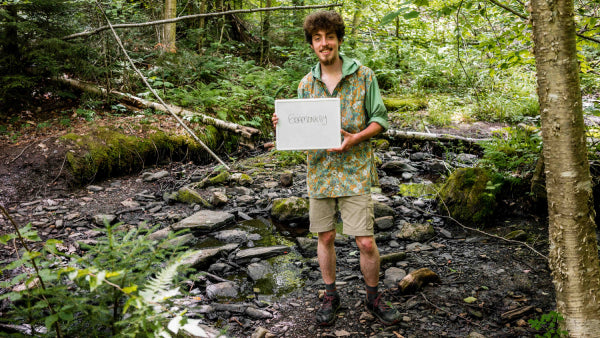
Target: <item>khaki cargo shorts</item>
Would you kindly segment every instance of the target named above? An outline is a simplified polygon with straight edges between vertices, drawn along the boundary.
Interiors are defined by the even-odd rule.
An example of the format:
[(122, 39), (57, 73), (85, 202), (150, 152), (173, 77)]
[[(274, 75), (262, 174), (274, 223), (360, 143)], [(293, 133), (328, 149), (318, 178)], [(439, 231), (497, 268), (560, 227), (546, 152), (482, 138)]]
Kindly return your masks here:
[(364, 195), (317, 199), (313, 198), (309, 198), (309, 209), (310, 231), (318, 233), (334, 230), (337, 221), (336, 212), (339, 209), (343, 225), (343, 233), (347, 235), (360, 236), (374, 236), (374, 219), (373, 202), (370, 194)]

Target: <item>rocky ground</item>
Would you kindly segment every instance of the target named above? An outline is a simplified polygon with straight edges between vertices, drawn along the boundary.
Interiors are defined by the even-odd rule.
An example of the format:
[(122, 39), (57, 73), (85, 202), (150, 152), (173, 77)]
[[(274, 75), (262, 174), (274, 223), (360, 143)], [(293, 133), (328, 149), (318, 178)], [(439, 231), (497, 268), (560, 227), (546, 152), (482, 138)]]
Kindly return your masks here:
[[(536, 334), (526, 321), (554, 309), (553, 289), (545, 258), (517, 241), (510, 242), (466, 229), (441, 216), (432, 193), (425, 192), (422, 196), (399, 193), (399, 184), (409, 182), (430, 183), (441, 178), (448, 168), (472, 165), (477, 158), (469, 154), (449, 152), (436, 157), (423, 146), (420, 151), (394, 146), (377, 151), (383, 162), (380, 171), (382, 190), (373, 195), (378, 202), (376, 238), (384, 261), (381, 271), (381, 289), (402, 314), (402, 322), (389, 327), (383, 326), (364, 310), (364, 286), (358, 264), (357, 248), (352, 238), (340, 236), (336, 243), (338, 258), (338, 284), (343, 306), (333, 326), (324, 328), (315, 325), (314, 312), (319, 303), (319, 292), (323, 287), (315, 257), (314, 241), (305, 236), (305, 227), (301, 221), (285, 222), (276, 226), (271, 222), (271, 208), (275, 200), (294, 196), (306, 198), (304, 164), (282, 167), (281, 161), (265, 150), (258, 151), (238, 160), (231, 170), (232, 174), (247, 174), (250, 180), (233, 175), (219, 183), (206, 181), (215, 166), (211, 164), (175, 163), (147, 168), (143, 172), (91, 184), (81, 188), (70, 188), (60, 172), (63, 158), (54, 146), (54, 138), (41, 137), (15, 145), (5, 142), (0, 153), (2, 188), (1, 203), (6, 206), (19, 224), (31, 222), (43, 238), (58, 238), (78, 251), (77, 242), (94, 240), (102, 217), (109, 217), (129, 225), (158, 224), (166, 228), (199, 213), (209, 211), (226, 222), (217, 221), (196, 237), (196, 242), (216, 238), (227, 255), (215, 255), (203, 260), (198, 269), (209, 272), (209, 278), (197, 283), (197, 300), (181, 303), (208, 326), (226, 330), (229, 337), (440, 337), (528, 337)], [(297, 286), (276, 295), (256, 293), (253, 298), (239, 299), (262, 277), (261, 268), (274, 268), (263, 254), (245, 251), (261, 248), (260, 237), (248, 229), (233, 233), (243, 221), (259, 220), (289, 240), (288, 250), (281, 250), (279, 245), (267, 245), (271, 255), (299, 254), (294, 265), (300, 280)], [(546, 226), (544, 221), (513, 206), (486, 228), (486, 232), (502, 237), (515, 230), (524, 230), (520, 238), (543, 254), (547, 253)], [(439, 275), (439, 281), (407, 294), (398, 293), (398, 283), (406, 274), (426, 267)], [(175, 196), (182, 188), (203, 181), (202, 187), (196, 186), (197, 200), (185, 203)], [(15, 255), (15, 247), (5, 246), (0, 248), (3, 263), (10, 261)], [(6, 218), (0, 218), (1, 233), (11, 232)], [(249, 283), (231, 277), (240, 267)]]

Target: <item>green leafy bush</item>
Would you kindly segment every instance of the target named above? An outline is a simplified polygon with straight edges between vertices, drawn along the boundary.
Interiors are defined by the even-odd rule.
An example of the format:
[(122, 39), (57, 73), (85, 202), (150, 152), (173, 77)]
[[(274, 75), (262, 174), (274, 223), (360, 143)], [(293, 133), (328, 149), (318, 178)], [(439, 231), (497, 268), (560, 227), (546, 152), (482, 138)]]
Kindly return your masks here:
[(483, 143), (484, 153), (483, 158), (480, 163), (485, 166), (489, 167), (500, 172), (510, 173), (514, 173), (521, 176), (529, 172), (533, 171), (542, 149), (542, 139), (538, 128), (522, 125), (515, 128), (509, 127), (494, 131), (492, 141)]
[[(91, 332), (95, 335), (104, 337), (115, 336), (163, 336), (168, 337), (181, 329), (198, 334), (204, 332), (198, 325), (199, 321), (185, 318), (182, 313), (173, 313), (169, 304), (180, 292), (178, 288), (173, 286), (179, 275), (177, 271), (183, 264), (185, 258), (194, 252), (177, 253), (175, 249), (168, 249), (147, 238), (154, 229), (125, 228), (122, 224), (106, 225), (96, 243), (92, 245), (80, 244), (85, 253), (81, 256), (69, 251), (59, 250), (63, 245), (62, 241), (51, 239), (43, 242), (29, 224), (13, 233), (0, 237), (2, 245), (17, 238), (24, 247), (21, 257), (1, 268), (4, 275), (14, 274), (11, 280), (2, 283), (2, 287), (12, 290), (0, 296), (0, 300), (10, 299), (10, 310), (3, 315), (1, 321), (8, 323), (26, 323), (40, 331), (43, 326), (47, 332), (66, 337), (80, 336), (82, 332)], [(164, 268), (162, 262), (168, 262)]]
[(560, 322), (564, 321), (562, 315), (554, 311), (550, 311), (549, 313), (543, 315), (538, 319), (531, 319), (528, 321), (532, 328), (539, 331), (543, 331), (543, 335), (537, 334), (534, 336), (537, 338), (557, 338), (568, 337), (568, 332), (560, 328)]

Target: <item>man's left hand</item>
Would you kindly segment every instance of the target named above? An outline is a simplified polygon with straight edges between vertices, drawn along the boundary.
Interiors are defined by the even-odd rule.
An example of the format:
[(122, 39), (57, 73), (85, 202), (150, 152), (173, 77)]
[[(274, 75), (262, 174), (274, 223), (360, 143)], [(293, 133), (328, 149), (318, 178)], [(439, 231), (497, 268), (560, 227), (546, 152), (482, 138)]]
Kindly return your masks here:
[(342, 129), (341, 132), (344, 138), (342, 143), (340, 147), (327, 149), (329, 150), (326, 150), (330, 152), (335, 152), (339, 153), (344, 152), (348, 150), (355, 145), (360, 142), (359, 138), (358, 138), (357, 134), (353, 134), (346, 131)]

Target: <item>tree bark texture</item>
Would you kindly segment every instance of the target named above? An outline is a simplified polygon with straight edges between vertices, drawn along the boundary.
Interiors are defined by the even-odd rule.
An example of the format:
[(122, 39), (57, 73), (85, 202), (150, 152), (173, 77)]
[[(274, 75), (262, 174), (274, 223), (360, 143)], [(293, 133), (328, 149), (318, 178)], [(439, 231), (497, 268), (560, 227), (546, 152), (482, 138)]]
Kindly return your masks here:
[(556, 291), (557, 310), (565, 319), (563, 325), (571, 337), (597, 337), (600, 332), (600, 272), (592, 196), (592, 187), (586, 145), (579, 80), (579, 67), (577, 61), (573, 0), (531, 0), (534, 47), (537, 71), (538, 91), (540, 105), (549, 217), (549, 235), (550, 243), (549, 262)]
[[(176, 53), (176, 22), (164, 24), (162, 32), (163, 38), (163, 51), (170, 53)], [(164, 20), (176, 19), (177, 15), (176, 8), (177, 10), (177, 0), (165, 0), (164, 7)]]

